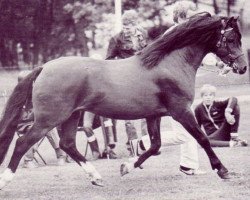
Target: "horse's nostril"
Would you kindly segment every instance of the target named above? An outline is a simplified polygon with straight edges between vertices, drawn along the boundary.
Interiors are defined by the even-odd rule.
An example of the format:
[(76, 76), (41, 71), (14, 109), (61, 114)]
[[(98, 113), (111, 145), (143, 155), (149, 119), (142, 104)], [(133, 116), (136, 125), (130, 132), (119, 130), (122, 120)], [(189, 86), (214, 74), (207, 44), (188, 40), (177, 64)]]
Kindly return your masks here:
[(242, 70), (239, 70), (239, 74), (244, 74), (246, 72), (247, 68), (247, 66), (244, 66)]

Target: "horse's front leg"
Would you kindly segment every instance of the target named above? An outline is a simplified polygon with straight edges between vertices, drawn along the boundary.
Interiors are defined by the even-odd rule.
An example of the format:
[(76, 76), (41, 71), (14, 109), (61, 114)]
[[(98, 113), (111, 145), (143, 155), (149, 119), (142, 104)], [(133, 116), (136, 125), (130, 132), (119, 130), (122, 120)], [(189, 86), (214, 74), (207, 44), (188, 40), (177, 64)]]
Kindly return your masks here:
[(227, 179), (229, 178), (228, 171), (221, 162), (211, 147), (210, 143), (207, 137), (204, 132), (203, 132), (199, 126), (196, 121), (193, 113), (190, 108), (187, 107), (182, 109), (178, 108), (179, 112), (173, 112), (173, 117), (176, 121), (180, 122), (183, 126), (197, 141), (204, 149), (210, 160), (211, 165), (213, 170), (216, 169), (218, 170), (217, 173), (222, 179)]
[(151, 156), (156, 154), (159, 150), (161, 146), (160, 124), (161, 117), (151, 117), (153, 118), (148, 118), (146, 119), (149, 136), (151, 141), (151, 145), (149, 149), (139, 157), (137, 161), (133, 163), (134, 162), (127, 163), (129, 162), (122, 163), (120, 171), (122, 176), (128, 173), (133, 169), (141, 166), (142, 163)]

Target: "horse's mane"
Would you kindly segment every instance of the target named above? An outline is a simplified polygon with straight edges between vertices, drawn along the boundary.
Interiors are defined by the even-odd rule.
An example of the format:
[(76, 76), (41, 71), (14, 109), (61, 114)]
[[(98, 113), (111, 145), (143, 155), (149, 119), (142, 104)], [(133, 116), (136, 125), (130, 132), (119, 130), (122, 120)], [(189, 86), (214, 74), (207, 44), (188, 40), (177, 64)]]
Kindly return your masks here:
[(148, 36), (149, 40), (153, 41), (154, 40), (155, 40), (159, 37), (169, 28), (170, 28), (170, 25), (158, 25), (160, 26), (155, 26), (148, 29)]
[(186, 22), (177, 26), (172, 30), (168, 33), (159, 38), (153, 42), (145, 48), (140, 52), (138, 54), (141, 60), (143, 66), (150, 69), (157, 65), (164, 57), (172, 51), (183, 47), (192, 44), (203, 44), (207, 43), (211, 44), (211, 47), (215, 43), (217, 38), (215, 37), (218, 30), (222, 26), (221, 19), (223, 18), (216, 16), (212, 16), (208, 13), (198, 14), (192, 17)]

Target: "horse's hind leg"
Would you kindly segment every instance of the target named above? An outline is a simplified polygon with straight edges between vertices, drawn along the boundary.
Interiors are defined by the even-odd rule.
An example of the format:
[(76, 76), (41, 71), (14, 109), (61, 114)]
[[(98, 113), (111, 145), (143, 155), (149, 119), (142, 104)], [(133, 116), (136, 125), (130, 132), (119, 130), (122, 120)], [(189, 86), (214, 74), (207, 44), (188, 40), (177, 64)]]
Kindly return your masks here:
[(98, 172), (92, 164), (88, 161), (86, 159), (81, 153), (77, 150), (75, 141), (76, 139), (77, 126), (79, 121), (80, 115), (80, 113), (81, 112), (77, 111), (72, 114), (70, 118), (61, 125), (60, 142), (60, 147), (73, 159), (84, 169), (91, 181), (93, 185), (103, 186), (102, 179), (101, 175)]
[(204, 133), (202, 131), (196, 121), (194, 116), (192, 112), (189, 108), (184, 108), (180, 113), (182, 113), (178, 115), (178, 113), (173, 115), (173, 116), (175, 120), (180, 122), (183, 126), (197, 141), (204, 149), (210, 160), (210, 161), (212, 168), (212, 169), (216, 169), (218, 170), (217, 173), (221, 178), (225, 179), (229, 178), (228, 173), (228, 171), (221, 162), (211, 147), (210, 143), (208, 139)]
[(1, 189), (13, 179), (15, 173), (21, 159), (26, 152), (37, 142), (42, 138), (46, 135), (45, 134), (50, 130), (47, 128), (43, 128), (37, 124), (35, 123), (29, 131), (23, 136), (17, 139), (13, 154), (12, 155), (10, 162), (7, 168), (1, 175), (0, 178), (0, 189)]

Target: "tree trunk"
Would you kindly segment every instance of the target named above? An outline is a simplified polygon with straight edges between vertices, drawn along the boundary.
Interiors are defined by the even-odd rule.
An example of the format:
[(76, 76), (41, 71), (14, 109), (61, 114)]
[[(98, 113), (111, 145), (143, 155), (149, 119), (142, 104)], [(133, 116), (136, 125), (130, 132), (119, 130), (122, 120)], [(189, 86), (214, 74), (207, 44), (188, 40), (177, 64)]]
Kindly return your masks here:
[(16, 43), (9, 39), (0, 39), (0, 60), (2, 64), (2, 67), (16, 67), (18, 62), (17, 51), (16, 47)]
[(227, 0), (227, 16), (230, 16), (230, 10), (231, 0)]
[(219, 12), (219, 8), (216, 0), (213, 0), (213, 5), (215, 14), (218, 14)]
[(34, 40), (33, 54), (32, 67), (34, 67), (38, 65), (39, 59), (39, 43), (35, 41)]
[(82, 55), (80, 56), (89, 56), (89, 49), (87, 45), (88, 41), (88, 39), (85, 33), (86, 25), (81, 19), (81, 21), (75, 24), (75, 32), (76, 36), (75, 43), (76, 41), (75, 46), (80, 54)]
[(31, 63), (31, 55), (29, 43), (30, 42), (24, 41), (21, 43), (22, 49), (23, 59), (24, 63), (26, 63), (28, 65), (32, 64)]
[(17, 42), (16, 41), (12, 41), (11, 45), (11, 49), (10, 54), (11, 52), (11, 63), (13, 64), (10, 64), (14, 67), (18, 67), (18, 59), (17, 46)]
[(0, 38), (0, 57), (1, 67), (3, 67), (7, 66), (6, 56), (6, 52), (4, 43), (4, 39), (2, 38)]

